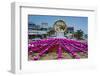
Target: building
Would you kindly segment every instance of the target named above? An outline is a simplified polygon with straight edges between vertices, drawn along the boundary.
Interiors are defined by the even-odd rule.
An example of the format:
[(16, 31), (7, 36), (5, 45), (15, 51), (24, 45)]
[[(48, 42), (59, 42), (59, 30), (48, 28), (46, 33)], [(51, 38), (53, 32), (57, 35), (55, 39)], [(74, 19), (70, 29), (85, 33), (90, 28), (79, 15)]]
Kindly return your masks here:
[(28, 35), (29, 39), (34, 39), (39, 38), (37, 39), (45, 38), (48, 31), (48, 23), (41, 23), (41, 25), (37, 25), (33, 23), (29, 23), (28, 26)]
[(67, 33), (73, 33), (74, 31), (74, 27), (68, 27), (67, 29)]
[(67, 29), (65, 33), (66, 38), (73, 39), (74, 37), (74, 27), (67, 27)]

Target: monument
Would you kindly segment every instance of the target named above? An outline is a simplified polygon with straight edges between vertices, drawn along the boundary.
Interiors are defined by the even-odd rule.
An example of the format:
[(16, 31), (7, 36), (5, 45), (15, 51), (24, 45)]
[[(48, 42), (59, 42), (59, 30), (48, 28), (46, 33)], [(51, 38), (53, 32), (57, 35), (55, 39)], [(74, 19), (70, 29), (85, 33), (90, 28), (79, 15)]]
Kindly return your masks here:
[(56, 38), (65, 38), (64, 33), (66, 30), (67, 32), (67, 27), (66, 23), (62, 20), (57, 20), (54, 24), (54, 28), (56, 36)]

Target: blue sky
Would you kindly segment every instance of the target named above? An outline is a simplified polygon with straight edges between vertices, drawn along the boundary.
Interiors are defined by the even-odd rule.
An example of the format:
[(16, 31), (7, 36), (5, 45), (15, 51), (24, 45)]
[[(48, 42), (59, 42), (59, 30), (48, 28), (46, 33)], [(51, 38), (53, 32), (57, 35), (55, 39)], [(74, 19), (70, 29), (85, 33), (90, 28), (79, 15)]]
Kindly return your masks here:
[(55, 21), (60, 20), (61, 19), (62, 21), (63, 19), (69, 28), (70, 26), (74, 27), (75, 31), (80, 29), (84, 31), (85, 34), (87, 34), (88, 30), (88, 17), (74, 16), (54, 16), (40, 15), (29, 15), (28, 18), (28, 22), (34, 23), (38, 25), (41, 25), (41, 23), (45, 23), (44, 22), (49, 24), (47, 25), (52, 27)]

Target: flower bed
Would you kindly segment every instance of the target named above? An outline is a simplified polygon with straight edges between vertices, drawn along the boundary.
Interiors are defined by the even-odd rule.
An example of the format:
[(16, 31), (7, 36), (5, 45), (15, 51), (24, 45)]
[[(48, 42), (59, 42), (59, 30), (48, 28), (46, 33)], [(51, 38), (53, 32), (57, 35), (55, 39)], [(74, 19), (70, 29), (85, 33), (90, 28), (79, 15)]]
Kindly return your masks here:
[(63, 57), (63, 53), (64, 51), (69, 54), (72, 58), (76, 59), (80, 59), (81, 58), (78, 54), (82, 55), (79, 53), (87, 54), (88, 52), (88, 46), (86, 42), (81, 42), (77, 40), (73, 40), (64, 38), (47, 38), (49, 39), (44, 39), (30, 42), (28, 45), (28, 51), (29, 55), (31, 55), (35, 53), (38, 53), (38, 55), (33, 56), (33, 60), (40, 60), (43, 55), (48, 53), (49, 52), (53, 52), (53, 49), (55, 49), (54, 53), (55, 51), (57, 55), (57, 59), (62, 59)]

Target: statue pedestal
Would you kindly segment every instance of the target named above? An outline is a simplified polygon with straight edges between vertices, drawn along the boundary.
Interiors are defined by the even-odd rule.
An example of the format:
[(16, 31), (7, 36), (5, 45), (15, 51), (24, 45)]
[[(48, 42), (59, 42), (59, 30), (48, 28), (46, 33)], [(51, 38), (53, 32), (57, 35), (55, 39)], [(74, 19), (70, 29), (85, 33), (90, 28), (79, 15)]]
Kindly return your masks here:
[(56, 32), (56, 38), (67, 38), (65, 37), (64, 36), (64, 32)]

